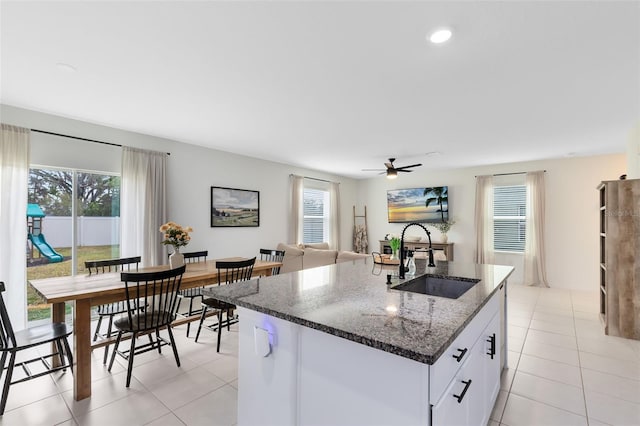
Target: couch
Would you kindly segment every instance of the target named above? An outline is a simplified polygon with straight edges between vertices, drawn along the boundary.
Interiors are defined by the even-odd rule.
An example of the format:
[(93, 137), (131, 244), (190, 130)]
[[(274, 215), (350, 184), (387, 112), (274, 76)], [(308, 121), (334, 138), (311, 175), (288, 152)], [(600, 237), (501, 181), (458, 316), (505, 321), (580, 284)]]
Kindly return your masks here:
[(292, 272), (310, 268), (366, 258), (370, 256), (369, 254), (358, 253), (350, 251), (330, 250), (328, 243), (305, 244), (303, 245), (279, 243), (276, 249), (285, 251), (285, 255), (283, 261), (283, 265), (280, 269), (280, 273)]

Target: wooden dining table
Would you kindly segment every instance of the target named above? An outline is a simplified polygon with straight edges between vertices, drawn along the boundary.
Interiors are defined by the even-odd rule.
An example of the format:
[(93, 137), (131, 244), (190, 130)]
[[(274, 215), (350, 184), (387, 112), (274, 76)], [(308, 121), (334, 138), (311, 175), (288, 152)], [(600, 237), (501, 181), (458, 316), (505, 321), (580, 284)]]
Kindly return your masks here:
[[(75, 400), (81, 400), (91, 396), (91, 351), (96, 347), (105, 346), (105, 341), (92, 345), (91, 314), (91, 307), (104, 304), (125, 300), (125, 284), (121, 279), (120, 272), (100, 274), (68, 276), (31, 280), (30, 283), (39, 295), (43, 297), (45, 302), (52, 304), (52, 322), (65, 322), (65, 302), (73, 302), (73, 333), (74, 349), (73, 386)], [(180, 290), (196, 287), (217, 284), (218, 280), (218, 273), (215, 259), (204, 262), (187, 263), (186, 270), (183, 275)], [(256, 260), (253, 270), (253, 277), (271, 275), (273, 269), (282, 266), (281, 262), (266, 261)], [(142, 268), (137, 272), (150, 272), (169, 269), (167, 265), (152, 267)], [(179, 318), (173, 325), (178, 325), (196, 318)], [(216, 260), (231, 261), (246, 260), (246, 258), (234, 257)]]

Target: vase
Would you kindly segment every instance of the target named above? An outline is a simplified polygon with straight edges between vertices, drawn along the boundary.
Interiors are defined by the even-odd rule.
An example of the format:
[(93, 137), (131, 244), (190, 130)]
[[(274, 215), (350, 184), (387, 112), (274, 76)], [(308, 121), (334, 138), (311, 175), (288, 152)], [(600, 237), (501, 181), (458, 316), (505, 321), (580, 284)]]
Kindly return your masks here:
[(181, 253), (176, 249), (169, 257), (169, 261), (170, 269), (174, 269), (180, 267), (184, 265), (184, 255)]
[(389, 258), (389, 260), (398, 260), (398, 251), (396, 250), (392, 250), (392, 252)]
[(447, 243), (448, 241), (448, 235), (446, 234), (441, 234), (441, 238), (440, 239), (442, 243)]

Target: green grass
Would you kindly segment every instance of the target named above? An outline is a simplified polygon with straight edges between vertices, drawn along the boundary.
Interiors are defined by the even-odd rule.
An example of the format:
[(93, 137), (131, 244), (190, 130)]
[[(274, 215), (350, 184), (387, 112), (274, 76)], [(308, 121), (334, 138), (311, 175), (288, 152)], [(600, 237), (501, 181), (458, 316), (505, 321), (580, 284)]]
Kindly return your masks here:
[[(77, 265), (78, 263), (77, 274), (85, 274), (84, 262), (90, 260), (94, 260), (115, 258), (119, 257), (119, 245), (109, 246), (92, 246), (78, 247), (77, 256), (78, 254)], [(71, 275), (71, 260), (64, 260), (66, 261), (55, 263), (51, 263), (35, 266), (27, 267), (27, 281), (31, 280), (63, 276)], [(37, 293), (33, 287), (28, 282), (27, 287), (27, 299), (28, 321), (32, 321), (49, 318), (51, 315), (51, 309)], [(67, 258), (71, 256), (71, 248), (55, 248), (56, 252)], [(66, 313), (70, 315), (71, 309), (69, 303), (66, 307)], [(33, 254), (36, 259), (38, 254)]]

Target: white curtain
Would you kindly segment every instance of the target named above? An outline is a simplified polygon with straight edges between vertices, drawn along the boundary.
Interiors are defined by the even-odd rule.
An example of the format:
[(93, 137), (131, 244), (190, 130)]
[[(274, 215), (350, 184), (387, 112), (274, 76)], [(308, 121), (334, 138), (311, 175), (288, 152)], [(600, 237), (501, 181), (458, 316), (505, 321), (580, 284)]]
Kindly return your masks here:
[(549, 287), (546, 275), (544, 230), (545, 232), (545, 196), (544, 171), (527, 172), (526, 177), (526, 234), (524, 268), (524, 284)]
[(303, 243), (303, 219), (304, 177), (295, 175), (291, 175), (290, 178), (291, 198), (290, 213), (289, 242), (295, 244), (299, 244)]
[(26, 325), (26, 257), (25, 252), (27, 236), (26, 211), (27, 207), (30, 146), (30, 130), (10, 125), (2, 124), (0, 135), (0, 236), (0, 280), (5, 283), (6, 291), (3, 296), (5, 300), (12, 325), (16, 331), (24, 329)]
[(339, 183), (331, 182), (329, 191), (330, 195), (330, 204), (329, 243), (330, 248), (334, 250), (340, 250), (340, 223), (339, 192)]
[(475, 231), (476, 237), (475, 258), (475, 262), (479, 264), (492, 264), (494, 261), (494, 224), (493, 220), (494, 212), (494, 200), (493, 177), (489, 176), (478, 176), (476, 179), (475, 214)]
[(165, 249), (161, 243), (162, 235), (159, 231), (160, 226), (166, 222), (166, 172), (167, 154), (154, 151), (150, 151), (127, 147), (123, 147), (122, 160), (121, 201), (121, 238), (120, 249), (121, 257), (141, 256), (141, 266), (154, 266), (166, 263)]

